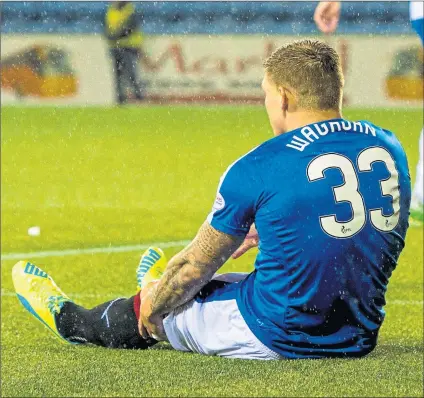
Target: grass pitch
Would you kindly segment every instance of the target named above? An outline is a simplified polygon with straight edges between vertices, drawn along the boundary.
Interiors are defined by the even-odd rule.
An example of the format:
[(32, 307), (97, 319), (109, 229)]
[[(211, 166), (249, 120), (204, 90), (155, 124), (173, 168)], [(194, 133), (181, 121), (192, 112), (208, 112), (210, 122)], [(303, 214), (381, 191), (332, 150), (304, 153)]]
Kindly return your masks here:
[[(96, 109), (6, 108), (2, 109), (2, 167), (1, 171), (2, 205), (2, 253), (114, 246), (152, 242), (165, 242), (192, 238), (212, 206), (219, 177), (232, 161), (271, 136), (265, 110), (257, 107), (157, 107)], [(63, 345), (27, 314), (14, 296), (10, 269), (16, 261), (2, 259), (1, 348), (1, 396), (423, 396), (423, 233), (421, 228), (409, 228), (406, 247), (389, 285), (386, 321), (381, 330), (378, 347), (367, 358), (356, 360), (313, 360), (262, 362), (223, 359), (176, 352), (165, 345), (146, 351), (116, 351), (92, 347), (78, 347)], [(53, 276), (58, 284), (78, 303), (90, 307), (110, 298), (133, 295), (135, 287), (135, 270), (140, 252), (95, 253), (62, 257), (45, 257), (32, 260)], [(345, 118), (366, 119), (396, 132), (408, 153), (412, 178), (418, 155), (418, 136), (423, 123), (422, 112), (401, 110), (351, 110), (345, 112)], [(228, 261), (223, 270), (251, 271), (255, 253), (251, 252), (237, 261)], [(26, 230), (35, 224), (41, 227), (40, 237), (29, 237)], [(164, 250), (170, 256), (178, 251), (180, 246)]]

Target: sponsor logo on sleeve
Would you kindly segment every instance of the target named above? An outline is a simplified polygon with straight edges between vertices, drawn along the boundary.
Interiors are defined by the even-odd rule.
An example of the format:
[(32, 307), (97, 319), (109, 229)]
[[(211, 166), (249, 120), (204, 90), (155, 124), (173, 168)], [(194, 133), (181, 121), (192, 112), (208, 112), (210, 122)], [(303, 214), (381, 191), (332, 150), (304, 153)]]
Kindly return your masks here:
[(222, 195), (218, 192), (214, 203), (212, 208), (212, 212), (215, 212), (220, 210), (224, 208), (225, 206), (225, 201)]

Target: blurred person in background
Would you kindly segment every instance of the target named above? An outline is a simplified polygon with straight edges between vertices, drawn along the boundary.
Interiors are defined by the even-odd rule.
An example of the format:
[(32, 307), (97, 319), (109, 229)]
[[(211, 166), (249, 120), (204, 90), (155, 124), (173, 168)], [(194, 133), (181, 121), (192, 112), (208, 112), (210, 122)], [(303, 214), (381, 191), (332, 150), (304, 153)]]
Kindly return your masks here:
[(142, 54), (141, 47), (143, 39), (142, 34), (139, 28), (134, 5), (130, 2), (126, 1), (115, 1), (108, 7), (105, 18), (105, 35), (108, 41), (113, 62), (113, 67), (115, 75), (117, 101), (120, 105), (128, 102), (127, 91), (128, 86), (134, 96), (138, 101), (144, 98), (142, 85), (138, 75), (138, 65), (141, 54)]
[[(423, 159), (424, 145), (423, 140), (424, 128), (419, 139), (419, 160), (416, 169), (416, 176), (412, 194), (411, 208), (410, 212), (412, 219), (419, 223), (417, 225), (422, 225), (424, 218), (424, 188), (423, 184), (424, 176), (424, 164)], [(322, 1), (317, 6), (314, 15), (314, 21), (321, 32), (328, 34), (333, 33), (337, 28), (340, 18), (341, 2), (337, 1)], [(410, 4), (410, 18), (412, 26), (419, 36), (424, 45), (424, 9), (422, 1), (412, 1)]]

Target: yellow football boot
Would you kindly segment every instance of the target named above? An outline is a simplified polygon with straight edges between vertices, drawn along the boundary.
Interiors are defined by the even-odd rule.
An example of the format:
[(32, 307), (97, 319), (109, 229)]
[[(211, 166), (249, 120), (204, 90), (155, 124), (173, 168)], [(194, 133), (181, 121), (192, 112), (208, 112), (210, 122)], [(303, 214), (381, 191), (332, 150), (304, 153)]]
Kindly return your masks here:
[(33, 264), (27, 261), (20, 261), (14, 265), (12, 272), (12, 277), (16, 293), (18, 298), (27, 311), (40, 321), (63, 342), (71, 343), (61, 336), (56, 326), (55, 315), (59, 313), (64, 303), (71, 301), (68, 296), (63, 293), (48, 274)]
[(149, 247), (142, 255), (138, 266), (136, 271), (137, 283), (137, 291), (139, 291), (143, 288), (149, 283), (156, 280), (160, 279), (164, 272), (166, 268), (167, 264), (167, 260), (165, 255), (163, 251), (159, 248), (153, 247)]

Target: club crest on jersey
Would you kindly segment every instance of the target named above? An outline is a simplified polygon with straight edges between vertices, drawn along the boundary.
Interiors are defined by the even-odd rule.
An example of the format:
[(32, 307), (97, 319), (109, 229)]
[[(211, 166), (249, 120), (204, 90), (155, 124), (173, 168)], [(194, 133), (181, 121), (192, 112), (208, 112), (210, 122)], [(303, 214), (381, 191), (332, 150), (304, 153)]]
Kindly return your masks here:
[(224, 208), (225, 206), (225, 201), (222, 195), (218, 192), (214, 203), (213, 205), (212, 212), (215, 212), (220, 210)]

